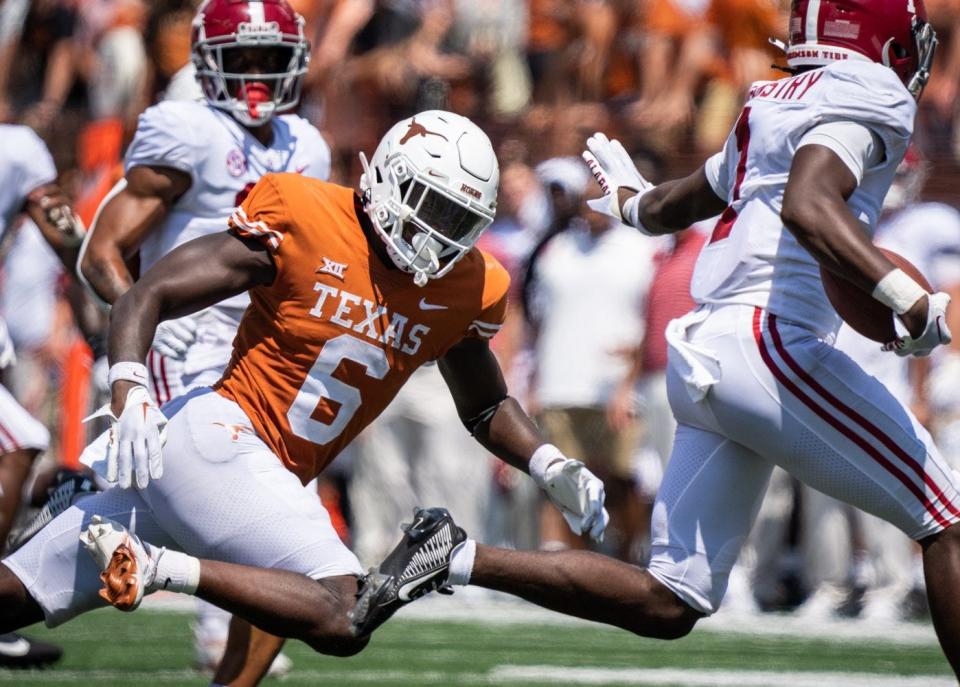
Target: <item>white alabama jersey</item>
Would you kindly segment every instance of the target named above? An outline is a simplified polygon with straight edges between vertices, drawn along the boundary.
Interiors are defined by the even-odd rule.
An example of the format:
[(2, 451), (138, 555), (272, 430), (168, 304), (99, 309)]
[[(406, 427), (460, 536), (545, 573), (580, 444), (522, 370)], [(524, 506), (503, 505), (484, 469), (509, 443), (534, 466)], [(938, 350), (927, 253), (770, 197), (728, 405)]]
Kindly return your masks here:
[(27, 195), (39, 186), (54, 181), (57, 175), (53, 160), (45, 144), (29, 127), (16, 125), (0, 125), (0, 209), (0, 244), (13, 223), (16, 216), (22, 209)]
[[(257, 181), (268, 172), (295, 172), (321, 179), (327, 179), (330, 171), (330, 150), (317, 129), (297, 115), (283, 115), (272, 119), (274, 141), (266, 148), (233, 118), (203, 102), (183, 101), (165, 101), (149, 108), (140, 116), (136, 133), (125, 157), (125, 172), (136, 166), (155, 166), (175, 168), (190, 175), (192, 182), (190, 189), (173, 205), (162, 224), (148, 234), (140, 249), (140, 269), (142, 274), (172, 249), (197, 237), (226, 230), (228, 217)], [(218, 304), (215, 308), (237, 322), (249, 301), (247, 294), (241, 294)]]
[(870, 129), (883, 145), (884, 155), (880, 164), (864, 169), (862, 181), (847, 202), (854, 215), (873, 231), (885, 196), (912, 134), (916, 103), (892, 70), (876, 63), (851, 59), (779, 80), (754, 83), (743, 110), (721, 153), (709, 159), (705, 166), (708, 179), (717, 194), (729, 203), (698, 259), (691, 287), (692, 294), (697, 303), (738, 303), (764, 308), (773, 314), (811, 328), (821, 336), (832, 338), (841, 321), (824, 294), (816, 261), (781, 222), (782, 199), (792, 162), (803, 135), (819, 124), (842, 121), (859, 123)]

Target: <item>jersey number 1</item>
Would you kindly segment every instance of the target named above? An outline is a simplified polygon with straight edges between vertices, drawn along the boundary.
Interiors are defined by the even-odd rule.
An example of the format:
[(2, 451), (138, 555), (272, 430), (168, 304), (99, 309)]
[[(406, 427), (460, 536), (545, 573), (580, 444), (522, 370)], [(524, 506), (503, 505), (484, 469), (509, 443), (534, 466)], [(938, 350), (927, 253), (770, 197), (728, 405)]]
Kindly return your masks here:
[(710, 243), (721, 241), (729, 236), (737, 219), (738, 215), (732, 204), (740, 199), (741, 188), (746, 172), (749, 149), (750, 137), (749, 119), (751, 108), (746, 106), (742, 111), (735, 126), (735, 135), (737, 150), (739, 154), (735, 182), (733, 187), (731, 204), (724, 210), (713, 231), (710, 238)]
[[(349, 360), (363, 366), (367, 375), (376, 379), (383, 379), (389, 370), (389, 363), (383, 349), (349, 335), (343, 334), (330, 340), (325, 344), (287, 413), (287, 419), (294, 434), (315, 444), (325, 445), (337, 438), (363, 403), (359, 390), (333, 377), (334, 372), (343, 360)], [(335, 418), (328, 424), (311, 418), (323, 398), (338, 404)]]

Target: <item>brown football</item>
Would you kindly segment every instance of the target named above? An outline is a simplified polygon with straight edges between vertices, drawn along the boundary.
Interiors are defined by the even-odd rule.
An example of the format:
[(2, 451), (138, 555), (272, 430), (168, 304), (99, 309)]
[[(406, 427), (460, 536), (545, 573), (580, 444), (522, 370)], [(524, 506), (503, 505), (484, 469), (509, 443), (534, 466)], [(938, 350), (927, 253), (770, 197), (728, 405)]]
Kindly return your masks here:
[[(850, 282), (821, 267), (820, 271), (824, 289), (829, 300), (842, 319), (855, 330), (870, 339), (883, 343), (893, 340), (895, 336), (892, 310)], [(895, 252), (880, 248), (887, 258), (915, 280), (929, 293), (933, 293), (933, 289), (928, 281), (913, 264)]]

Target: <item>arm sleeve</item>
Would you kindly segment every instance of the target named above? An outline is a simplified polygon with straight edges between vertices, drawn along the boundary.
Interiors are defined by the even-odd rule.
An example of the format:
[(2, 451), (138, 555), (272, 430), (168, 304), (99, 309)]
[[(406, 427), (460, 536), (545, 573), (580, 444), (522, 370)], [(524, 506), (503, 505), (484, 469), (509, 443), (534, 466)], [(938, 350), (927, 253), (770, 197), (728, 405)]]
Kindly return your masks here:
[(883, 162), (885, 154), (884, 146), (879, 136), (868, 127), (858, 122), (837, 120), (819, 124), (805, 133), (798, 144), (798, 148), (808, 145), (820, 145), (829, 148), (841, 159), (855, 177), (858, 184), (862, 181), (865, 171)]
[(510, 280), (509, 273), (491, 256), (484, 253), (485, 265), (485, 277), (482, 301), (482, 309), (476, 318), (470, 322), (465, 333), (465, 338), (479, 338), (488, 340), (493, 338), (500, 330), (506, 317)]
[(136, 166), (152, 166), (173, 168), (189, 174), (192, 181), (196, 183), (196, 171), (200, 166), (204, 157), (202, 146), (196, 145), (193, 134), (194, 128), (183, 116), (177, 107), (178, 103), (163, 102), (146, 110), (139, 118), (136, 134), (126, 154), (124, 168), (125, 172)]
[(276, 255), (290, 225), (288, 212), (277, 182), (275, 175), (267, 174), (260, 179), (246, 197), (241, 205), (235, 209), (228, 221), (228, 230), (240, 237), (256, 240), (264, 244), (271, 253)]

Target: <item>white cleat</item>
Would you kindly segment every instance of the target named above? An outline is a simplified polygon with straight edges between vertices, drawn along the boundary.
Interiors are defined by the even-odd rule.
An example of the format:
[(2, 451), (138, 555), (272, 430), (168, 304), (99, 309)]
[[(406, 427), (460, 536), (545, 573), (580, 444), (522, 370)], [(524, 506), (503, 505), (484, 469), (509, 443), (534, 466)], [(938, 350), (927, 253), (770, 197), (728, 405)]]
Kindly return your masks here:
[(123, 611), (133, 611), (139, 606), (146, 592), (155, 591), (152, 587), (157, 571), (157, 563), (164, 550), (153, 549), (154, 555), (150, 554), (140, 539), (119, 523), (95, 514), (80, 535), (80, 540), (101, 571), (100, 577), (105, 585), (98, 594), (111, 605)]

